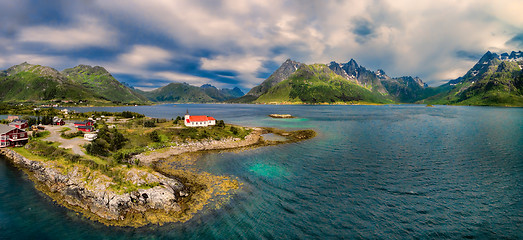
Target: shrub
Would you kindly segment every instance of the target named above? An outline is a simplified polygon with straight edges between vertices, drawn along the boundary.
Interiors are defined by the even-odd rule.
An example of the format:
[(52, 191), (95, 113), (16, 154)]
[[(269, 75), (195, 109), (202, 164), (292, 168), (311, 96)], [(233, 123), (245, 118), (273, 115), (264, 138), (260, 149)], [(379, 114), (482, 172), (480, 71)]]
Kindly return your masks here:
[(223, 120), (218, 120), (216, 124), (217, 127), (224, 128), (225, 126), (225, 124)]
[(108, 144), (102, 139), (96, 139), (91, 143), (86, 145), (85, 148), (88, 154), (100, 156), (108, 156), (109, 154), (109, 153), (106, 146)]
[(156, 130), (152, 131), (149, 135), (149, 138), (154, 142), (160, 142), (161, 140), (159, 136), (157, 131)]
[(239, 131), (237, 127), (232, 126), (231, 125), (230, 130), (233, 135), (238, 135)]
[(148, 127), (153, 128), (151, 127), (156, 127), (155, 121), (153, 120), (149, 120), (144, 122), (144, 127)]
[(76, 137), (83, 136), (84, 134), (83, 132), (79, 131), (72, 133), (65, 134), (67, 133), (61, 133), (60, 137), (67, 139), (71, 139)]

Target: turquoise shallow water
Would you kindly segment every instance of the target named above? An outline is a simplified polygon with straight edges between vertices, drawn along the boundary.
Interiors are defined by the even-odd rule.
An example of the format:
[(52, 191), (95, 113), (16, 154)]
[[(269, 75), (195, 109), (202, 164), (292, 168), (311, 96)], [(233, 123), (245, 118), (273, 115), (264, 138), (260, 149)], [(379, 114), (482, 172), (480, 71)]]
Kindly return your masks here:
[[(98, 110), (116, 111), (127, 110), (139, 112), (154, 117), (174, 118), (185, 113), (187, 108), (194, 115), (205, 114), (236, 124), (252, 126), (267, 126), (291, 129), (312, 128), (318, 132), (318, 137), (304, 142), (259, 148), (236, 153), (207, 154), (197, 161), (198, 167), (211, 173), (233, 176), (243, 183), (243, 188), (228, 204), (217, 210), (207, 208), (188, 222), (146, 227), (137, 229), (109, 227), (84, 219), (80, 216), (55, 204), (36, 190), (24, 174), (4, 161), (0, 160), (0, 239), (235, 239), (242, 238), (283, 239), (296, 238), (305, 239), (378, 238), (386, 239), (435, 238), (517, 239), (523, 237), (523, 122), (523, 109), (513, 108), (437, 106), (433, 108), (413, 105), (389, 106), (275, 106), (253, 105), (161, 105), (150, 107), (102, 108)], [(272, 113), (290, 113), (299, 119), (273, 119), (267, 116)]]

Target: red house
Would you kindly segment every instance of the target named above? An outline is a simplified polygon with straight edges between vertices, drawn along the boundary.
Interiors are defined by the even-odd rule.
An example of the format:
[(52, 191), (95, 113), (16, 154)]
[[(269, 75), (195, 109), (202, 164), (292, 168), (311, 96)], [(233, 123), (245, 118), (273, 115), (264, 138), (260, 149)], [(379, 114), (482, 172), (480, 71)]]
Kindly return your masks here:
[(75, 127), (84, 126), (93, 126), (94, 124), (95, 123), (91, 120), (88, 120), (80, 122), (75, 122), (74, 125)]
[(28, 125), (27, 120), (14, 120), (13, 122), (9, 123), (9, 126), (14, 127), (20, 129), (24, 129), (28, 127)]
[(59, 126), (65, 125), (65, 121), (61, 118), (55, 117), (53, 119), (53, 125), (61, 125)]
[(28, 142), (28, 137), (27, 132), (18, 128), (6, 125), (0, 125), (0, 147), (18, 146), (22, 146)]
[(79, 131), (88, 132), (92, 132), (94, 131), (94, 127), (90, 126), (77, 126), (77, 128)]

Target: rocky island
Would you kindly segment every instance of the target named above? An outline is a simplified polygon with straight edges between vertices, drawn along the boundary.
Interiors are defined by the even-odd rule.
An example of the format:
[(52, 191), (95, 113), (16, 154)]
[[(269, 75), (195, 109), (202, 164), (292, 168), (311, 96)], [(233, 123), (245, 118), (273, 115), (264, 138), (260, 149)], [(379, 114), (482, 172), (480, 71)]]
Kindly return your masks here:
[[(32, 132), (30, 141), (24, 147), (12, 148), (0, 148), (0, 153), (29, 175), (35, 186), (59, 204), (80, 213), (84, 216), (107, 225), (139, 227), (151, 224), (163, 224), (169, 222), (186, 221), (218, 196), (228, 196), (240, 188), (241, 183), (230, 177), (213, 175), (196, 169), (193, 164), (196, 158), (195, 153), (262, 146), (300, 141), (314, 137), (315, 133), (311, 130), (303, 130), (291, 132), (268, 128), (248, 128), (226, 124), (222, 121), (217, 121), (217, 125), (197, 128), (183, 126), (183, 118), (172, 120), (148, 118), (134, 113), (116, 113), (115, 116), (106, 117), (112, 113), (88, 113), (77, 117), (91, 116), (100, 120), (96, 122), (97, 138), (92, 141), (82, 141), (83, 134), (77, 134), (71, 122), (64, 126), (49, 126), (46, 131)], [(262, 139), (264, 133), (272, 133), (285, 137), (287, 141), (271, 141)], [(76, 140), (78, 146), (71, 146), (69, 139)], [(82, 149), (79, 153), (72, 150), (76, 147)]]
[(270, 114), (269, 117), (276, 118), (296, 118), (290, 114)]

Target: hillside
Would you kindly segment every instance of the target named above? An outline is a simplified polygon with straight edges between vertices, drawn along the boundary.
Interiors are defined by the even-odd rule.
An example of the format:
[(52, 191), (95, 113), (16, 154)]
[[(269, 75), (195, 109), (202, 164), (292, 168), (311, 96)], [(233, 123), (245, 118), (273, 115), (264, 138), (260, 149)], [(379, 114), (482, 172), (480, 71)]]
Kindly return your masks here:
[(288, 58), (284, 63), (265, 80), (259, 85), (254, 87), (246, 94), (242, 97), (236, 99), (232, 99), (226, 102), (237, 103), (252, 103), (262, 95), (266, 93), (273, 87), (279, 83), (285, 80), (292, 74), (297, 71), (300, 67), (305, 64), (294, 61)]
[(5, 70), (0, 73), (0, 89), (4, 89), (0, 93), (0, 101), (5, 102), (47, 101), (52, 100), (70, 100), (74, 101), (83, 100), (104, 100), (101, 95), (91, 92), (82, 86), (75, 83), (61, 74), (59, 71), (49, 67), (37, 65), (32, 65), (27, 63), (23, 63)]
[(209, 84), (205, 84), (200, 87), (200, 88), (203, 92), (209, 96), (217, 101), (223, 101), (231, 99), (236, 98), (242, 97), (244, 94), (240, 89), (236, 87), (232, 89), (225, 88), (221, 89), (219, 89)]
[(146, 98), (135, 93), (112, 77), (106, 70), (100, 67), (92, 67), (83, 65), (60, 72), (50, 67), (38, 65), (33, 65), (25, 62), (0, 72), (0, 88), (6, 90), (0, 92), (0, 102), (20, 102), (77, 101), (86, 101), (92, 103), (106, 104), (115, 103), (146, 103)]
[(93, 67), (86, 65), (80, 65), (73, 68), (63, 70), (62, 73), (64, 75), (73, 82), (82, 86), (92, 92), (98, 93), (108, 100), (114, 102), (146, 102), (148, 98), (134, 91), (125, 85), (116, 80), (105, 68), (98, 66)]
[[(371, 71), (360, 65), (353, 59), (343, 65), (332, 61), (328, 66), (323, 64), (308, 65), (287, 59), (269, 78), (249, 91), (245, 96), (227, 101), (234, 103), (256, 103), (303, 102), (307, 103), (328, 102), (363, 102), (376, 103), (399, 102), (413, 102), (440, 92), (428, 87), (418, 78), (407, 77), (393, 78), (388, 77), (383, 70)], [(310, 84), (303, 84), (298, 80), (307, 80)]]
[(302, 64), (299, 69), (292, 74), (286, 79), (272, 87), (265, 93), (255, 100), (256, 103), (269, 103), (280, 102), (303, 103), (325, 103), (348, 102), (388, 103), (392, 102), (382, 95), (360, 86), (353, 82), (346, 79), (332, 71), (327, 65), (319, 64), (308, 65)]
[(243, 92), (239, 88), (229, 89), (219, 89), (209, 84), (205, 84), (200, 87), (193, 86), (186, 83), (171, 83), (167, 85), (151, 91), (138, 91), (152, 101), (159, 102), (195, 103), (204, 103), (219, 102), (243, 96)]
[(461, 105), (518, 106), (523, 106), (523, 56), (521, 51), (509, 54), (505, 53), (498, 55), (489, 51), (462, 77), (451, 81), (443, 86), (448, 88), (449, 90), (421, 101), (423, 103), (438, 104)]
[(188, 84), (184, 83), (171, 83), (167, 85), (159, 88), (152, 91), (144, 91), (143, 94), (151, 100), (158, 102), (166, 102), (197, 103), (204, 103), (215, 102), (217, 101), (210, 97), (206, 94), (198, 87), (192, 86)]

